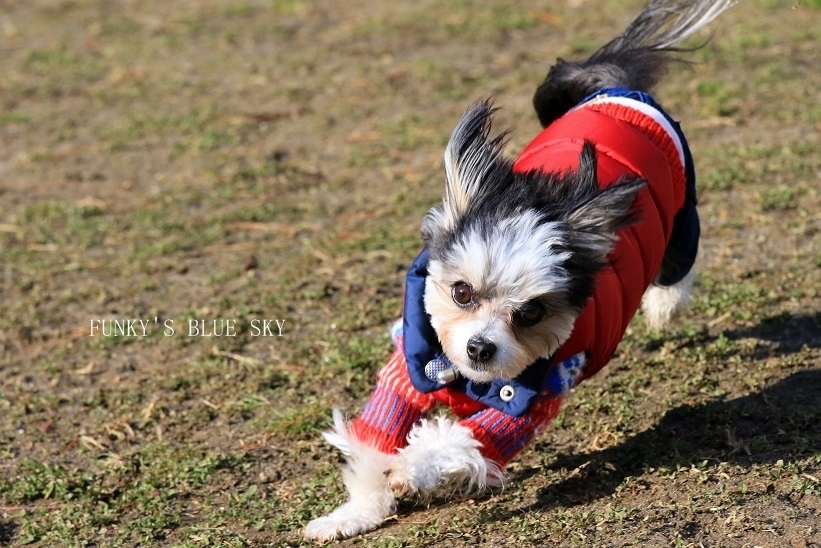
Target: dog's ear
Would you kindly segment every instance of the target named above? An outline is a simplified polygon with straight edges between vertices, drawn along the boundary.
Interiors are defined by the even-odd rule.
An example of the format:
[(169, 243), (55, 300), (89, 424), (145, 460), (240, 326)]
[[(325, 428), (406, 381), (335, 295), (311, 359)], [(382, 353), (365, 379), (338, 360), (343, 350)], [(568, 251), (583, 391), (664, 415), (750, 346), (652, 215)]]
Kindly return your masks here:
[(637, 195), (646, 185), (646, 180), (633, 176), (625, 176), (604, 189), (600, 189), (597, 174), (597, 162), (595, 146), (588, 141), (584, 144), (580, 157), (579, 169), (569, 176), (576, 178), (571, 204), (564, 219), (578, 236), (578, 244), (596, 255), (599, 260), (603, 260), (616, 241), (616, 231), (635, 222), (642, 213), (633, 207)]
[(503, 158), (506, 132), (490, 139), (492, 116), (495, 111), (490, 100), (480, 100), (471, 104), (465, 112), (451, 135), (444, 156), (446, 176), (446, 188), (441, 215), (428, 216), (433, 221), (444, 224), (439, 228), (452, 229), (472, 204), (479, 201), (483, 196), (500, 192), (499, 186), (509, 180), (512, 164)]
[(444, 205), (441, 204), (429, 210), (422, 222), (421, 230), (421, 234), (424, 245), (429, 248), (434, 247), (437, 235), (442, 234), (447, 228), (448, 222), (445, 213)]

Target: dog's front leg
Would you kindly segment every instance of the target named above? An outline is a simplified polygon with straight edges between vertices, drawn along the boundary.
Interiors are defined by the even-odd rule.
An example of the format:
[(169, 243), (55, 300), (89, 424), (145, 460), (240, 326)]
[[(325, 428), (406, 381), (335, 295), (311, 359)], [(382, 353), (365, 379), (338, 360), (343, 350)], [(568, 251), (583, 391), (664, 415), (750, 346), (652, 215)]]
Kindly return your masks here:
[(481, 443), (475, 439), (470, 429), (455, 422), (448, 418), (440, 416), (433, 420), (423, 420), (412, 429), (408, 437), (408, 445), (400, 450), (397, 458), (392, 465), (388, 478), (390, 486), (396, 496), (417, 495), (427, 498), (438, 493), (448, 493), (456, 491), (482, 490), (488, 487), (501, 485), (503, 477), (500, 469), (494, 461), (485, 458), (481, 452)]
[(388, 482), (387, 473), (395, 464), (397, 456), (382, 452), (360, 441), (348, 428), (340, 411), (335, 409), (334, 416), (335, 430), (323, 434), (327, 441), (338, 448), (347, 458), (347, 464), (343, 471), (343, 480), (349, 494), (349, 500), (328, 515), (312, 520), (307, 526), (304, 532), (306, 538), (323, 541), (354, 536), (376, 528), (395, 512), (396, 500)]
[(436, 403), (432, 396), (416, 391), (410, 380), (400, 338), (390, 359), (377, 376), (377, 385), (361, 415), (355, 419), (349, 428), (338, 409), (334, 413), (335, 430), (324, 434), (325, 439), (344, 453), (348, 461), (343, 473), (343, 479), (349, 494), (349, 500), (329, 515), (311, 521), (303, 532), (307, 538), (322, 540), (353, 536), (376, 528), (396, 510), (396, 500), (388, 479), (389, 472), (399, 468), (400, 457), (395, 450), (405, 445), (408, 434), (420, 418), (426, 415)]

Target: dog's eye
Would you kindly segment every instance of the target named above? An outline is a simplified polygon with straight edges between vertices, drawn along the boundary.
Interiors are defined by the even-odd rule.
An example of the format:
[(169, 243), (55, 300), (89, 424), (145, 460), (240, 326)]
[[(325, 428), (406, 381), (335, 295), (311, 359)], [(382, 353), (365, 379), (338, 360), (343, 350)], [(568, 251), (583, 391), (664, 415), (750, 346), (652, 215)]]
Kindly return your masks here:
[(531, 301), (525, 304), (514, 314), (514, 322), (518, 325), (524, 327), (529, 327), (534, 325), (542, 319), (544, 315), (544, 308), (537, 302)]
[(467, 306), (473, 302), (473, 294), (472, 287), (468, 284), (464, 282), (458, 282), (452, 286), (452, 297), (455, 303), (461, 306)]

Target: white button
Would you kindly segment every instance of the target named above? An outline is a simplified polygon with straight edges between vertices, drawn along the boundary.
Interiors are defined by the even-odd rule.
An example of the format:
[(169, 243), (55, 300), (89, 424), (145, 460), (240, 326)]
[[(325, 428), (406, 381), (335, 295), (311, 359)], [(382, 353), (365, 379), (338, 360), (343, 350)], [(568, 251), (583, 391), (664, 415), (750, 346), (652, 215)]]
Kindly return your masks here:
[(515, 398), (515, 389), (510, 385), (506, 385), (501, 388), (500, 393), (500, 397), (503, 401), (508, 402)]

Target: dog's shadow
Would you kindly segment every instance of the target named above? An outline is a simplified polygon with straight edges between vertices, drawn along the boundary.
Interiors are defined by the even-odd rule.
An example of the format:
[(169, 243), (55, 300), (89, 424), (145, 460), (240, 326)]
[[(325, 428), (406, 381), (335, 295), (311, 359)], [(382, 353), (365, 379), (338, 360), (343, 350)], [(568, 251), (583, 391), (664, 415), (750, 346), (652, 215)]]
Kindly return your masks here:
[[(821, 452), (821, 369), (812, 368), (798, 371), (757, 392), (731, 400), (715, 400), (693, 405), (683, 405), (667, 412), (657, 425), (613, 447), (589, 453), (560, 455), (545, 467), (551, 470), (567, 470), (565, 479), (541, 488), (534, 503), (523, 511), (543, 511), (557, 506), (569, 507), (610, 496), (629, 477), (636, 477), (651, 469), (670, 469), (711, 466), (726, 462), (747, 466), (781, 460), (787, 463), (810, 454)], [(821, 314), (768, 318), (749, 330), (735, 330), (724, 333), (728, 338), (753, 337), (770, 340), (778, 343), (770, 349), (773, 356), (800, 352), (803, 347), (821, 348)], [(499, 509), (490, 512), (485, 516), (488, 521), (504, 520), (523, 510), (519, 508), (514, 511)], [(512, 479), (520, 481), (539, 473), (539, 469), (524, 469)], [(785, 322), (797, 337), (789, 336), (783, 332)]]

